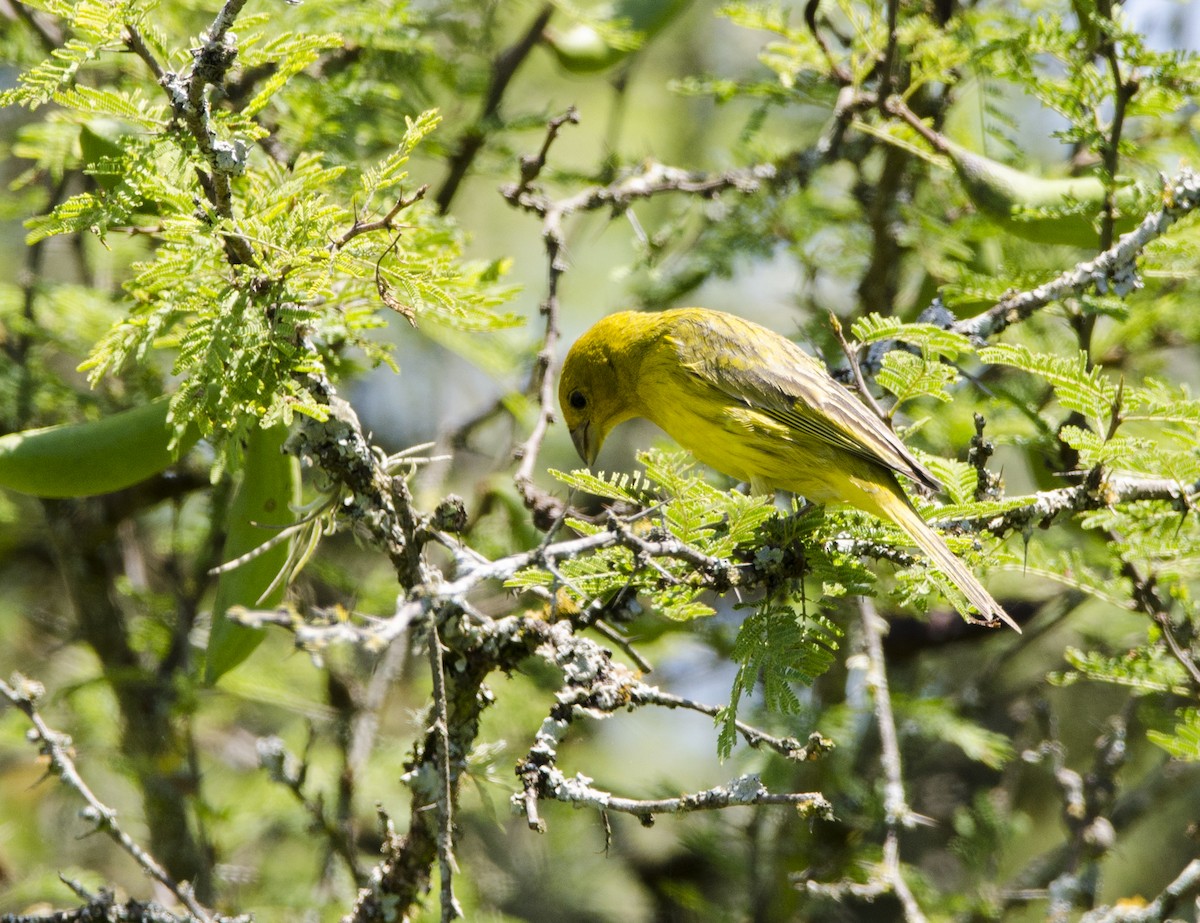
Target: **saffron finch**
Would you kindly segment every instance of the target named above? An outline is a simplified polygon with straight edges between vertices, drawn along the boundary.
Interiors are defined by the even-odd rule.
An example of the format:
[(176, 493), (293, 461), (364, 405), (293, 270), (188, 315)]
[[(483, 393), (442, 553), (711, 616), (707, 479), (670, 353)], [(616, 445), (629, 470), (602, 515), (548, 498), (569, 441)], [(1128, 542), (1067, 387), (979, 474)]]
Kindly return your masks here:
[(1019, 627), (913, 507), (896, 478), (897, 472), (926, 489), (937, 490), (941, 486), (886, 425), (815, 360), (786, 337), (736, 316), (699, 307), (656, 312), (621, 312), (603, 318), (580, 337), (567, 354), (559, 386), (559, 398), (566, 424), (580, 456), (591, 466), (613, 427), (638, 416), (652, 421), (706, 465), (749, 484), (756, 495), (782, 488), (818, 503), (845, 503), (895, 523), (932, 559), (987, 622), (1002, 620), (1018, 631)]

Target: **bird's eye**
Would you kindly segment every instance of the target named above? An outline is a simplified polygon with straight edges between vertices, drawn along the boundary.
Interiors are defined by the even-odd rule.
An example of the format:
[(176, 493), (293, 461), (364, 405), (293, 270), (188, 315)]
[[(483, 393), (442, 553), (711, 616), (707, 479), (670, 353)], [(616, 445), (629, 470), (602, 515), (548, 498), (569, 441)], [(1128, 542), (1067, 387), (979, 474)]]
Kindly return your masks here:
[(577, 410), (583, 410), (587, 405), (587, 398), (578, 390), (573, 390), (568, 397), (568, 401), (571, 407)]

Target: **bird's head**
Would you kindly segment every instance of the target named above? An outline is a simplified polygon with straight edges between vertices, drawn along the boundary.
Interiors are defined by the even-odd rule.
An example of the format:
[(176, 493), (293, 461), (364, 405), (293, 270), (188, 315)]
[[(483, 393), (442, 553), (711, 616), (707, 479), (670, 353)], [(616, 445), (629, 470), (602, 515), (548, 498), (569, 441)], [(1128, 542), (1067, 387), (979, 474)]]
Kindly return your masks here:
[(636, 369), (632, 367), (634, 352), (629, 349), (633, 326), (629, 319), (639, 316), (629, 311), (605, 317), (579, 338), (569, 351), (563, 366), (559, 387), (559, 400), (565, 422), (577, 451), (589, 466), (593, 464), (607, 436), (616, 425), (637, 415)]

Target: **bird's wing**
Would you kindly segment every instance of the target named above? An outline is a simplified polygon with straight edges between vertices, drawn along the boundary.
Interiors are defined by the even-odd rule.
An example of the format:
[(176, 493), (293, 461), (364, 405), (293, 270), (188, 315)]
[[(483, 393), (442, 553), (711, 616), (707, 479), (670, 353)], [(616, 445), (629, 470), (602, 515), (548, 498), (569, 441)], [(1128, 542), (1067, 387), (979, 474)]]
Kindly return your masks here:
[(785, 337), (731, 315), (708, 311), (684, 314), (678, 322), (687, 329), (677, 329), (669, 336), (682, 364), (694, 374), (733, 399), (763, 413), (796, 431), (799, 435), (825, 443), (883, 465), (931, 489), (941, 489), (936, 479), (910, 452), (893, 432), (846, 388), (834, 380), (817, 361)]

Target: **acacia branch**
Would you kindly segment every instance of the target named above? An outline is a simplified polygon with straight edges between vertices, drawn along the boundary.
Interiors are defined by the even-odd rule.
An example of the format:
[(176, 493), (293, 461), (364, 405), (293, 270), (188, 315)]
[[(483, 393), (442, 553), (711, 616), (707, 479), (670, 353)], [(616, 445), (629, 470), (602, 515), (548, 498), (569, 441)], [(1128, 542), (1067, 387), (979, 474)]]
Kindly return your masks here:
[(449, 712), (442, 646), (436, 619), (430, 619), (427, 643), (433, 686), (433, 726), (431, 730), (436, 742), (435, 760), (440, 782), (437, 795), (438, 824), (437, 847), (441, 887), (440, 904), (443, 923), (462, 917), (463, 913), (453, 891), (453, 875), (457, 868), (453, 850), (453, 811), (454, 795), (451, 770)]
[(1200, 859), (1190, 861), (1179, 874), (1154, 900), (1147, 904), (1130, 901), (1089, 911), (1081, 917), (1079, 923), (1163, 923), (1184, 900), (1200, 892)]
[(1082, 483), (1006, 499), (1009, 508), (997, 513), (938, 522), (943, 529), (971, 531), (981, 526), (999, 537), (1047, 523), (1063, 513), (1092, 511), (1140, 501), (1164, 501), (1175, 505), (1183, 514), (1190, 510), (1200, 496), (1200, 481), (1188, 486), (1172, 479), (1116, 475), (1108, 475), (1095, 484)]
[(1149, 213), (1135, 229), (1122, 236), (1114, 245), (1093, 259), (1082, 262), (1051, 280), (1033, 289), (1008, 295), (990, 309), (974, 317), (958, 321), (950, 326), (951, 331), (979, 340), (987, 340), (1014, 324), (1022, 322), (1047, 305), (1095, 290), (1102, 294), (1125, 295), (1142, 286), (1135, 260), (1151, 242), (1165, 234), (1171, 226), (1200, 206), (1200, 174), (1187, 168), (1170, 179), (1164, 178), (1160, 209)]
[(410, 196), (399, 196), (394, 204), (384, 217), (373, 221), (360, 222), (356, 220), (352, 226), (333, 244), (331, 249), (341, 249), (357, 236), (379, 230), (389, 230), (393, 228), (393, 224), (399, 213), (424, 198), (429, 188), (428, 184), (423, 184)]
[[(802, 745), (796, 738), (772, 736), (737, 719), (734, 726), (752, 748), (766, 747), (795, 762), (810, 762), (819, 759), (833, 749), (833, 742), (814, 731)], [(670, 709), (683, 709), (690, 710), (715, 718), (724, 710), (720, 706), (710, 705), (665, 692), (654, 686), (638, 683), (629, 689), (630, 705), (654, 705)]]
[(487, 129), (495, 122), (503, 96), (516, 72), (538, 42), (554, 10), (553, 5), (547, 3), (537, 13), (521, 37), (493, 60), (490, 83), (480, 115), (475, 124), (462, 135), (448, 164), (447, 174), (435, 197), (435, 201), (441, 213), (446, 212), (486, 138)]
[[(529, 828), (542, 832), (545, 828), (537, 807), (542, 798), (637, 815), (648, 825), (656, 814), (718, 809), (746, 804), (790, 804), (828, 817), (831, 807), (820, 793), (769, 793), (756, 776), (744, 776), (723, 786), (676, 798), (649, 800), (626, 798), (595, 788), (586, 776), (567, 777), (556, 765), (558, 747), (575, 721), (583, 717), (606, 718), (621, 710), (648, 705), (690, 709), (715, 717), (721, 709), (674, 696), (647, 685), (593, 642), (572, 634), (569, 628), (553, 627), (536, 653), (562, 670), (565, 684), (556, 697), (556, 703), (536, 734), (534, 744), (516, 769), (523, 788), (511, 798), (515, 808), (525, 815)], [(805, 747), (793, 739), (778, 739), (738, 721), (738, 729), (752, 746), (767, 745), (790, 759), (802, 761), (819, 758), (833, 746), (816, 733)]]
[(556, 800), (576, 805), (635, 815), (648, 827), (653, 824), (654, 815), (688, 813), (701, 810), (716, 810), (738, 806), (765, 805), (792, 805), (807, 816), (832, 817), (832, 807), (821, 793), (773, 793), (768, 791), (757, 774), (743, 775), (723, 785), (673, 798), (643, 800), (617, 796), (592, 786), (589, 778), (580, 774), (570, 779), (555, 768), (544, 779), (543, 791)]
[(70, 753), (72, 742), (68, 735), (49, 729), (35, 706), (44, 691), (41, 684), (16, 674), (12, 686), (0, 679), (0, 694), (28, 718), (32, 726), (30, 737), (49, 762), (49, 771), (81, 796), (87, 805), (81, 816), (120, 846), (153, 879), (169, 891), (188, 912), (191, 918), (202, 923), (214, 923), (214, 916), (198, 902), (189, 883), (175, 881), (162, 865), (126, 833), (118, 823), (116, 811), (101, 802), (80, 775)]
[[(226, 0), (203, 35), (203, 43), (193, 51), (193, 66), (186, 76), (167, 71), (151, 52), (137, 28), (130, 23), (124, 26), (124, 40), (127, 47), (144, 61), (167, 96), (175, 116), (188, 129), (208, 167), (207, 172), (197, 169), (199, 182), (219, 219), (234, 221), (231, 177), (243, 174), (247, 163), (249, 145), (242, 139), (226, 140), (219, 137), (214, 127), (207, 88), (221, 84), (237, 56), (236, 36), (229, 31), (247, 0)], [(227, 231), (222, 234), (227, 258), (233, 265), (254, 265), (256, 261), (249, 242), (237, 232)]]

